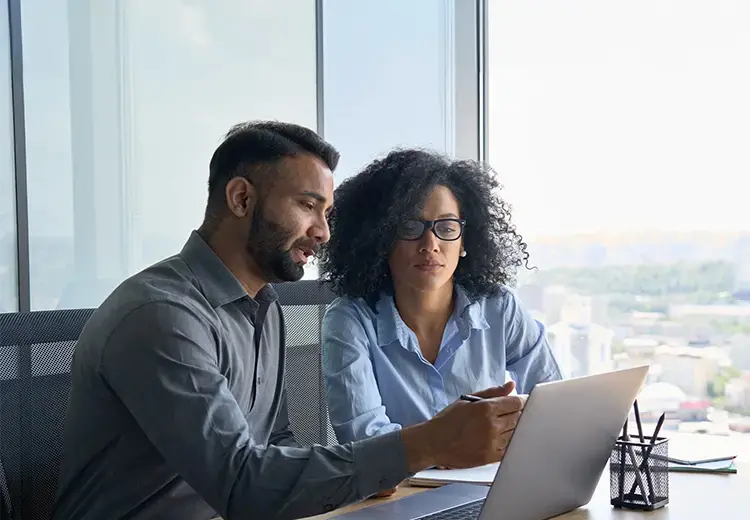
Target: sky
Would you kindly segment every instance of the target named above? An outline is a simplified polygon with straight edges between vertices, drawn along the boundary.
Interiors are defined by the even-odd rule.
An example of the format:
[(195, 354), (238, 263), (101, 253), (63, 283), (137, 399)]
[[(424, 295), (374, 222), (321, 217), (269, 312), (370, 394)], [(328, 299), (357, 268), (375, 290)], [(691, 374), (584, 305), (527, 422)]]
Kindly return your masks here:
[[(650, 230), (749, 230), (750, 222), (739, 214), (750, 188), (750, 95), (750, 67), (744, 66), (750, 54), (750, 3), (741, 0), (630, 2), (496, 1), (489, 2), (489, 159), (505, 187), (504, 196), (513, 204), (516, 223), (526, 235), (564, 235), (581, 232)], [(94, 135), (106, 140), (130, 139), (125, 175), (133, 215), (151, 221), (140, 233), (183, 236), (202, 216), (207, 160), (225, 130), (236, 121), (253, 118), (277, 118), (316, 126), (314, 12), (307, 0), (288, 0), (289, 11), (281, 12), (273, 2), (232, 0), (216, 4), (203, 1), (167, 0), (157, 3), (135, 0), (117, 11), (92, 3), (93, 38), (99, 42), (93, 60), (95, 114), (111, 103), (117, 77), (111, 66), (113, 55), (122, 60), (124, 124), (105, 113), (94, 120)], [(451, 152), (445, 128), (450, 126), (451, 81), (445, 77), (452, 58), (446, 49), (448, 1), (324, 1), (325, 135), (343, 151), (339, 179), (396, 145), (421, 145)], [(82, 72), (71, 63), (66, 44), (78, 2), (30, 0), (24, 3), (24, 61), (31, 235), (70, 235), (73, 226), (74, 158), (73, 129), (85, 124), (71, 107)], [(121, 166), (106, 157), (99, 163), (100, 191), (120, 185), (112, 172)], [(181, 201), (162, 217), (164, 192), (172, 191)], [(122, 22), (122, 47), (112, 47), (111, 35)]]
[(750, 232), (750, 217), (746, 211), (750, 186), (750, 78), (750, 1), (715, 1), (678, 0), (606, 2), (595, 0), (568, 2), (544, 1), (522, 2), (500, 0), (489, 2), (489, 158), (505, 187), (504, 195), (513, 205), (518, 228), (530, 237), (591, 232), (730, 230)]
[[(624, 3), (590, 0), (573, 2), (492, 0), (489, 4), (489, 159), (503, 183), (519, 229), (527, 237), (606, 231), (612, 233), (646, 230), (750, 230), (750, 219), (743, 212), (750, 190), (750, 66), (750, 1), (640, 0)], [(254, 118), (284, 119), (315, 128), (317, 117), (314, 1), (286, 0), (285, 10), (272, 0), (182, 0), (74, 3), (68, 0), (25, 0), (22, 7), (30, 228), (33, 237), (73, 237), (75, 225), (90, 225), (105, 257), (121, 233), (130, 243), (155, 242), (155, 248), (134, 260), (139, 266), (175, 251), (200, 222), (205, 202), (208, 159), (230, 124)], [(450, 153), (453, 97), (450, 2), (429, 0), (324, 0), (324, 133), (343, 153), (337, 181), (396, 146), (426, 146)], [(81, 186), (88, 167), (95, 170), (93, 186)], [(99, 202), (88, 208), (81, 202), (89, 193)], [(89, 31), (95, 46), (75, 36)], [(12, 171), (0, 172), (5, 187)], [(88, 211), (76, 224), (75, 212)]]

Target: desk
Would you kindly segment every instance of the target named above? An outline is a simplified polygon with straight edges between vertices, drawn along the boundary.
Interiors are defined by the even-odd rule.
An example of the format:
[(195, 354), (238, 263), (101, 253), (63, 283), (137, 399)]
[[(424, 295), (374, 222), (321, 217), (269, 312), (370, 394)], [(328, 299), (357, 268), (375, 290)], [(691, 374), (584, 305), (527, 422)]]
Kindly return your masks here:
[[(670, 503), (663, 508), (649, 513), (616, 509), (611, 506), (609, 500), (609, 467), (605, 468), (598, 486), (589, 504), (555, 518), (563, 520), (607, 520), (611, 519), (624, 520), (700, 520), (718, 518), (725, 520), (747, 520), (750, 516), (750, 461), (742, 460), (737, 462), (738, 473), (725, 475), (678, 473), (669, 473)], [(310, 517), (311, 520), (319, 520), (330, 519), (349, 511), (379, 504), (391, 500), (397, 500), (411, 494), (424, 491), (429, 488), (419, 488), (406, 485), (400, 487), (397, 493), (390, 498), (370, 499), (327, 514)]]

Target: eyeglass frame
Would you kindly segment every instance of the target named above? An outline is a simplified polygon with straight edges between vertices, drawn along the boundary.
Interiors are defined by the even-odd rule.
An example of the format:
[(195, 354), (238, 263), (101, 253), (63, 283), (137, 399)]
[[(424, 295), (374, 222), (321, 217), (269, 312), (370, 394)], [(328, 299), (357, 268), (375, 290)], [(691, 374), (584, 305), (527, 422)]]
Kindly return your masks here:
[[(428, 230), (431, 230), (433, 233), (439, 240), (447, 242), (452, 242), (459, 239), (463, 236), (466, 220), (464, 219), (450, 217), (448, 218), (443, 218), (432, 220), (411, 219), (407, 219), (407, 221), (419, 222), (424, 226), (421, 232), (416, 238), (403, 238), (400, 234), (397, 226), (396, 233), (398, 239), (406, 241), (416, 241), (421, 239)], [(448, 221), (460, 224), (460, 230), (458, 236), (452, 239), (445, 239), (439, 236), (435, 229), (435, 224), (441, 222), (445, 222)]]

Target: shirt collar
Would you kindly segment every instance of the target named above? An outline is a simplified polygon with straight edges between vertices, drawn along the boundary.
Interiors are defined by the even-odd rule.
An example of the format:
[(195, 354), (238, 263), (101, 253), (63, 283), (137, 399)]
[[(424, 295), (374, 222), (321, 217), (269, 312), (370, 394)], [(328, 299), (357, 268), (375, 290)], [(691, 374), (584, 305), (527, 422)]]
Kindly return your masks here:
[(454, 315), (458, 316), (460, 320), (465, 322), (469, 329), (476, 329), (481, 330), (488, 329), (489, 325), (485, 318), (483, 310), (484, 308), (483, 302), (479, 301), (471, 301), (465, 291), (460, 285), (456, 284), (454, 290), (456, 297), (456, 301)]
[(243, 286), (211, 248), (196, 231), (192, 231), (188, 240), (181, 251), (180, 255), (197, 278), (201, 289), (206, 298), (213, 307), (217, 308), (234, 301), (246, 297), (254, 303), (270, 303), (278, 298), (271, 285), (264, 286), (258, 293), (255, 299), (250, 298)]
[(379, 347), (383, 347), (392, 343), (397, 340), (403, 346), (409, 345), (406, 334), (406, 326), (400, 316), (396, 307), (393, 295), (388, 291), (384, 291), (376, 304), (377, 334)]
[[(407, 326), (401, 318), (395, 305), (394, 297), (390, 291), (384, 291), (376, 304), (377, 328), (378, 345), (383, 347), (392, 343), (397, 340), (405, 348), (408, 344)], [(457, 319), (459, 328), (465, 332), (464, 336), (468, 338), (468, 332), (472, 329), (488, 329), (489, 325), (484, 316), (483, 306), (480, 301), (471, 302), (465, 290), (457, 283), (454, 287), (455, 301), (454, 313), (450, 319)]]

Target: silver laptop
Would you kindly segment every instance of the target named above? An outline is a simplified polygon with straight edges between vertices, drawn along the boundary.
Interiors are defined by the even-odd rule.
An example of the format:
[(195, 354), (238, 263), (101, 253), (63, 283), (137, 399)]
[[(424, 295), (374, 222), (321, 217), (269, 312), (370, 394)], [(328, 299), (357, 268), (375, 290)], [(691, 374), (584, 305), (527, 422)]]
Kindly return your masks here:
[(422, 492), (390, 502), (344, 514), (336, 518), (348, 520), (366, 519), (411, 520), (424, 519), (487, 520), (499, 518), (506, 520), (541, 520), (565, 513), (586, 504), (590, 501), (610, 456), (611, 451), (648, 372), (648, 365), (536, 385), (530, 395), (491, 487), (465, 484), (452, 484)]

